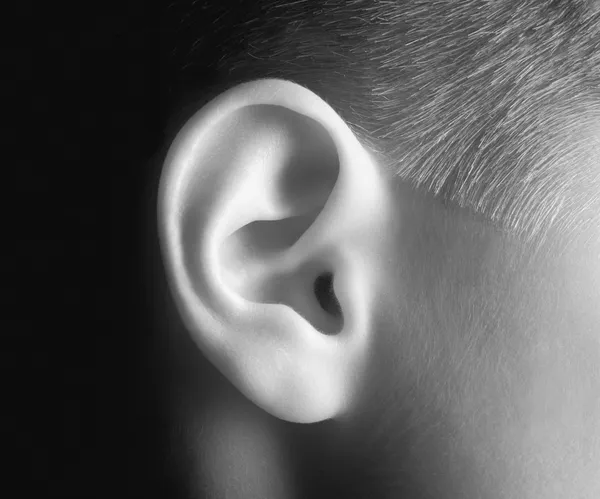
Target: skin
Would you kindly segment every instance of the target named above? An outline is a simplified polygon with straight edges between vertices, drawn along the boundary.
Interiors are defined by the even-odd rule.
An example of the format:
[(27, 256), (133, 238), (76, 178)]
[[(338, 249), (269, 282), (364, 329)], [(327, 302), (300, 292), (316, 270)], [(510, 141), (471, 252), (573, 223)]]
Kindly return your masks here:
[[(261, 385), (246, 387), (243, 369), (229, 370), (220, 356), (220, 347), (210, 350), (205, 324), (190, 319), (170, 272), (168, 252), (157, 250), (158, 241), (152, 240), (155, 253), (147, 255), (149, 280), (165, 305), (155, 310), (156, 341), (151, 362), (163, 368), (155, 375), (161, 394), (158, 405), (168, 420), (172, 453), (167, 467), (182, 497), (384, 497), (392, 489), (395, 497), (434, 497), (551, 499), (564, 497), (589, 498), (600, 496), (600, 312), (600, 230), (579, 234), (565, 254), (531, 254), (531, 250), (469, 210), (446, 204), (380, 170), (375, 156), (370, 156), (378, 180), (372, 206), (377, 208), (373, 224), (364, 226), (350, 217), (366, 244), (357, 247), (370, 298), (362, 304), (369, 320), (361, 367), (341, 405), (329, 410), (319, 398), (307, 399), (315, 410), (300, 414), (277, 397), (267, 400)], [(350, 206), (340, 201), (331, 210), (331, 226), (342, 226)], [(157, 202), (165, 195), (165, 176), (174, 155), (167, 155), (161, 166), (163, 178)], [(207, 199), (202, 190), (189, 194), (186, 203)], [(350, 297), (340, 301), (343, 312), (359, 298)], [(170, 150), (186, 150), (185, 142), (175, 140)], [(193, 120), (186, 133), (197, 133), (201, 123)], [(297, 179), (287, 194), (291, 199), (301, 183)], [(253, 95), (250, 88), (242, 88), (236, 98)], [(358, 203), (357, 192), (348, 187), (349, 199)], [(294, 311), (310, 318), (310, 311), (291, 306)], [(251, 261), (243, 255), (237, 263), (243, 267)], [(159, 226), (168, 208), (159, 208)], [(236, 219), (238, 230), (250, 221)], [(290, 125), (292, 138), (302, 132)], [(283, 87), (294, 99), (296, 89)], [(290, 323), (292, 334), (303, 334)], [(157, 238), (169, 238), (160, 229)], [(167, 271), (156, 265), (159, 257)], [(256, 288), (235, 288), (241, 293)], [(211, 190), (220, 192), (217, 180)], [(375, 231), (380, 221), (385, 231)], [(274, 120), (283, 128), (288, 122)]]

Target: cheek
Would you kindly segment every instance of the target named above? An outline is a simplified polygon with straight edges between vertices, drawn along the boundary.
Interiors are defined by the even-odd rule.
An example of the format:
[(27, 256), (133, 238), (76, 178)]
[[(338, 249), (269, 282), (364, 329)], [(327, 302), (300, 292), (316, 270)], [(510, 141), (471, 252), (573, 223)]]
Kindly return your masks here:
[[(585, 300), (575, 300), (583, 289), (547, 270), (543, 276), (523, 275), (521, 286), (515, 286), (513, 296), (495, 318), (498, 326), (485, 342), (471, 346), (471, 353), (455, 351), (455, 359), (464, 366), (456, 370), (457, 391), (454, 400), (454, 425), (460, 429), (462, 438), (484, 469), (510, 474), (522, 489), (533, 490), (541, 497), (549, 497), (542, 488), (571, 483), (576, 476), (585, 484), (598, 479), (597, 471), (600, 467), (600, 343), (598, 334), (600, 323), (584, 304)], [(540, 283), (528, 286), (522, 283)]]

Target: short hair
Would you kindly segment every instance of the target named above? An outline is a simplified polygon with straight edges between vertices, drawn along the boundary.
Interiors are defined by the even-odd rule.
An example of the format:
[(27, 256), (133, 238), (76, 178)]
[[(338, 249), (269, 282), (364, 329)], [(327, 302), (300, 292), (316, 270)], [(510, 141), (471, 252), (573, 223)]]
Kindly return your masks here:
[[(345, 120), (361, 142), (378, 155), (384, 167), (406, 182), (443, 200), (479, 213), (501, 230), (539, 246), (555, 231), (567, 242), (575, 232), (600, 223), (600, 168), (595, 169), (600, 153), (600, 14), (595, 2), (581, 0), (172, 0), (163, 19), (165, 48), (162, 74), (169, 89), (168, 107), (174, 111), (169, 136), (200, 106), (230, 86), (257, 78), (281, 78), (301, 84), (318, 94)], [(510, 306), (500, 307), (501, 288), (495, 301), (485, 282), (479, 286), (446, 285), (453, 293), (439, 292), (443, 299), (428, 300), (418, 292), (397, 313), (408, 331), (434, 328), (450, 317), (438, 304), (469, 318), (455, 326), (481, 330), (478, 336), (503, 341), (506, 335), (494, 334), (529, 304), (521, 297), (511, 297)], [(393, 433), (395, 440), (409, 445), (412, 420), (437, 417), (431, 404), (416, 402), (411, 392), (406, 395), (407, 405), (426, 408), (399, 421), (395, 404), (372, 404), (378, 431), (375, 437), (361, 433), (361, 438), (390, 442), (390, 426), (403, 428)], [(379, 487), (397, 493), (393, 486), (406, 478), (406, 491), (412, 486), (407, 474), (413, 465), (400, 457), (383, 471), (368, 461), (363, 472), (381, 478)], [(472, 310), (489, 319), (489, 327)], [(368, 390), (374, 400), (380, 392)]]
[(345, 120), (362, 143), (369, 146), (398, 177), (451, 203), (474, 210), (500, 229), (530, 241), (544, 242), (552, 229), (567, 241), (576, 232), (600, 221), (600, 12), (593, 0), (242, 0), (221, 2), (175, 1), (168, 8), (167, 38), (173, 42), (166, 52), (170, 90), (175, 106), (193, 94), (208, 99), (229, 86), (256, 78), (282, 78), (304, 85), (326, 100)]

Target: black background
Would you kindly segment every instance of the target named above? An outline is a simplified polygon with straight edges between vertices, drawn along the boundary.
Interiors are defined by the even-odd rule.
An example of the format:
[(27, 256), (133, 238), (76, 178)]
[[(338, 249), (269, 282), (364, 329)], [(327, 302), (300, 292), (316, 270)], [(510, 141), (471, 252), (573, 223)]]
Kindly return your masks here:
[(164, 58), (159, 22), (165, 6), (155, 2), (128, 1), (122, 2), (35, 3), (15, 2), (17, 12), (4, 14), (11, 33), (4, 49), (4, 121), (7, 141), (2, 168), (2, 308), (0, 361), (2, 385), (1, 424), (4, 455), (2, 495), (6, 497), (155, 497), (161, 495), (151, 477), (155, 449), (147, 439), (154, 429), (151, 415), (140, 421), (144, 406), (132, 394), (148, 326), (139, 317), (147, 304), (139, 284), (141, 232), (140, 214), (144, 214), (148, 161), (162, 146), (165, 111), (165, 75), (161, 65)]

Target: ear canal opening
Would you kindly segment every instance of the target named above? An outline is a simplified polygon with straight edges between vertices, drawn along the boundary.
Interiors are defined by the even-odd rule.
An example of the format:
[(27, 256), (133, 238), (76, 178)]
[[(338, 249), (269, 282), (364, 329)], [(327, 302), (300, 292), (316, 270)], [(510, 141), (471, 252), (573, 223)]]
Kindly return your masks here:
[(343, 326), (343, 316), (340, 304), (336, 296), (333, 285), (334, 277), (331, 272), (326, 272), (318, 275), (314, 283), (313, 289), (317, 300), (322, 309), (327, 313), (331, 320), (334, 327), (327, 330), (321, 330), (322, 333), (329, 335), (334, 335), (340, 332)]

